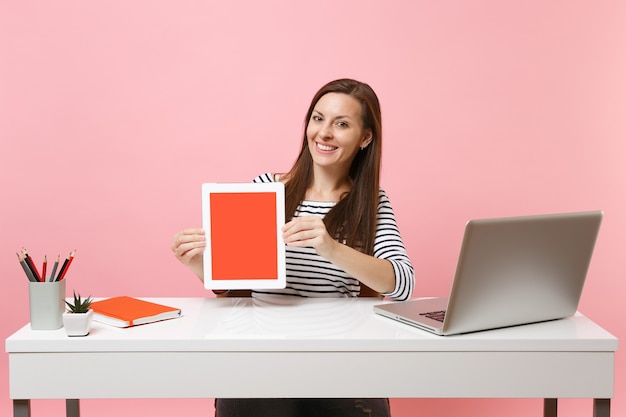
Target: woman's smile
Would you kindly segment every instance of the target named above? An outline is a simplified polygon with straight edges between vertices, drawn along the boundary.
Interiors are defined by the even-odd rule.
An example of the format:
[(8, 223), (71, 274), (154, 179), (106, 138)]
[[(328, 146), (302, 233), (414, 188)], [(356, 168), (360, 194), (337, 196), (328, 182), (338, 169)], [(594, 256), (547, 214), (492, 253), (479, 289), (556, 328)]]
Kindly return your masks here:
[(338, 147), (325, 144), (318, 142), (316, 142), (316, 145), (317, 149), (324, 153), (329, 152), (335, 151)]

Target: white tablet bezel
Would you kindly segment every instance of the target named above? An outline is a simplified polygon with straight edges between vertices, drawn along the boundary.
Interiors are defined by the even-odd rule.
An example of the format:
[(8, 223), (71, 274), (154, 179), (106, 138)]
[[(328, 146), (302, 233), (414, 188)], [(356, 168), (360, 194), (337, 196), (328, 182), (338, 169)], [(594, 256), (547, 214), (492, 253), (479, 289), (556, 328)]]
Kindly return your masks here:
[[(204, 266), (204, 285), (206, 289), (216, 290), (245, 289), (276, 289), (285, 288), (286, 284), (285, 245), (282, 238), (281, 228), (285, 223), (284, 185), (278, 181), (270, 183), (202, 183), (202, 217), (206, 240), (206, 245), (203, 256)], [(246, 278), (228, 279), (213, 279), (213, 255), (211, 238), (211, 203), (210, 196), (214, 193), (274, 193), (276, 202), (275, 213), (276, 229), (277, 277), (270, 279), (250, 279)], [(249, 208), (250, 217), (256, 214), (253, 206)]]

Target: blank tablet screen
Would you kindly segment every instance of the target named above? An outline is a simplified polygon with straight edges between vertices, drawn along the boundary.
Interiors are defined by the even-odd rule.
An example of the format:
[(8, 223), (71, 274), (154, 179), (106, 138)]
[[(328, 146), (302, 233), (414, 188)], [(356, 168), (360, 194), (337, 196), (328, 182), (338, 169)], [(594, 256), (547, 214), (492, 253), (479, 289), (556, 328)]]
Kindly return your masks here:
[(204, 255), (204, 277), (205, 287), (209, 289), (242, 289), (285, 288), (285, 249), (280, 230), (284, 223), (284, 187), (282, 183), (242, 183), (221, 184), (203, 184), (203, 226), (206, 232), (207, 244)]

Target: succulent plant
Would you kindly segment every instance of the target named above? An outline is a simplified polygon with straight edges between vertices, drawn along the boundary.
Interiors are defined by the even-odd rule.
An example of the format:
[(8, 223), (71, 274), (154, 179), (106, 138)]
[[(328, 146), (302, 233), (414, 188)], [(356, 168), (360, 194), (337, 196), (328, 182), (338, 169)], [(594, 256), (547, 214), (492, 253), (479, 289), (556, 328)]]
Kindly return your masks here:
[(90, 296), (84, 299), (81, 299), (81, 296), (74, 291), (74, 300), (73, 304), (67, 301), (65, 301), (69, 309), (72, 313), (87, 313), (93, 300), (92, 300)]

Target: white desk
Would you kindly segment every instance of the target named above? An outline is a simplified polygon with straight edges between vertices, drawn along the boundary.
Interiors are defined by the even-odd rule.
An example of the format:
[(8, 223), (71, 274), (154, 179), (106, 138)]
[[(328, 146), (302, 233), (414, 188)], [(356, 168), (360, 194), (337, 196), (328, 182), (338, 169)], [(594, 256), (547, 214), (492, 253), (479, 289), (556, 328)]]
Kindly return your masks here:
[[(266, 301), (249, 299), (173, 298), (151, 300), (182, 308), (183, 318), (126, 329), (120, 329), (96, 323), (88, 337), (68, 338), (62, 329), (51, 331), (31, 331), (28, 324), (6, 340), (9, 363), (10, 396), (14, 401), (14, 417), (30, 416), (30, 399), (67, 399), (67, 416), (79, 416), (79, 398), (333, 397), (544, 398), (544, 415), (556, 416), (557, 398), (594, 398), (594, 416), (610, 416), (610, 400), (614, 394), (614, 356), (618, 343), (616, 338), (580, 314), (563, 320), (457, 336), (436, 336), (376, 315), (371, 306), (382, 301), (375, 299), (302, 299), (282, 298)], [(73, 384), (65, 379), (88, 371), (91, 377), (89, 383)]]

